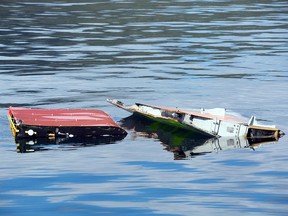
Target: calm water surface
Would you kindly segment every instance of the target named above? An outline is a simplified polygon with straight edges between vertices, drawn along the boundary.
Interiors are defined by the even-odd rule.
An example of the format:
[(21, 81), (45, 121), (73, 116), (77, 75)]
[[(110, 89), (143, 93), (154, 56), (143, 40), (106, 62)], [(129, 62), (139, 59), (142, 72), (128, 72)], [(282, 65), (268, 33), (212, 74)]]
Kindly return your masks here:
[[(105, 98), (118, 99), (128, 104), (138, 102), (171, 107), (198, 108), (224, 107), (248, 118), (254, 114), (266, 124), (275, 124), (287, 134), (288, 82), (288, 2), (283, 0), (244, 1), (216, 1), (156, 0), (64, 1), (33, 0), (29, 1), (1, 0), (0, 5), (0, 88), (1, 92), (0, 103), (0, 215), (174, 215), (288, 215), (288, 196), (287, 135), (275, 143), (268, 143), (258, 146), (237, 145), (229, 141), (208, 142), (160, 125), (135, 119), (126, 112), (108, 104)], [(42, 107), (47, 108), (90, 108), (105, 110), (128, 131), (127, 138), (109, 144), (92, 142), (70, 143), (55, 145), (26, 146), (28, 153), (17, 153), (17, 148), (8, 126), (7, 111), (8, 106)]]

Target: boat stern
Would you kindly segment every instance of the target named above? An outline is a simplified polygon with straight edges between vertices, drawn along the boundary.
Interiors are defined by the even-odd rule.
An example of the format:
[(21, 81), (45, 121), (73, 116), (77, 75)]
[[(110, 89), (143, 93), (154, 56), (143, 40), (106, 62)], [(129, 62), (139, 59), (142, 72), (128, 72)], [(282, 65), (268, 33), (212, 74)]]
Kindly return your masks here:
[(260, 142), (277, 142), (279, 139), (280, 138), (285, 135), (285, 133), (279, 129), (275, 127), (275, 128), (259, 126), (248, 126), (246, 137), (248, 140), (250, 145), (251, 144), (252, 144)]
[(255, 116), (252, 116), (249, 121), (248, 124), (246, 135), (246, 138), (252, 140), (257, 140), (262, 139), (260, 140), (274, 141), (278, 141), (279, 139), (280, 138), (286, 134), (274, 125), (263, 125), (258, 123)]

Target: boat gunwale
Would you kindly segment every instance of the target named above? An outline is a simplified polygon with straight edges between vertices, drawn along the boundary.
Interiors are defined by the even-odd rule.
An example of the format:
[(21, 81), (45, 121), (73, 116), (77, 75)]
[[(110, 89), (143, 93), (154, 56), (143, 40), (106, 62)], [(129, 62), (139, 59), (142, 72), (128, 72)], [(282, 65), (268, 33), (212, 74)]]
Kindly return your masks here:
[[(147, 112), (140, 111), (140, 110), (133, 107), (133, 105), (131, 106), (125, 106), (124, 104), (120, 104), (111, 100), (106, 100), (109, 102), (127, 111), (131, 111), (134, 113), (135, 113), (139, 114), (148, 118), (151, 118), (159, 122), (162, 122), (162, 120), (167, 122), (167, 124), (174, 125), (171, 123), (169, 123), (169, 121), (175, 122), (179, 127), (192, 131), (194, 131), (212, 138), (213, 137), (215, 137), (215, 134), (210, 133), (201, 129), (194, 125), (193, 126), (185, 124), (180, 122), (174, 118), (163, 116), (159, 117), (154, 115)], [(139, 107), (139, 105), (153, 108), (160, 109), (161, 111), (161, 108), (156, 106), (145, 105), (143, 104), (135, 103), (135, 105)], [(169, 107), (166, 111), (170, 111)], [(206, 119), (210, 119), (212, 118), (208, 118)], [(182, 113), (185, 114), (187, 113)]]
[(245, 123), (245, 121), (246, 119), (239, 117), (225, 114), (224, 116), (207, 113), (203, 113), (196, 111), (190, 111), (182, 109), (173, 108), (169, 108), (158, 106), (148, 105), (140, 103), (134, 103), (138, 106), (142, 106), (154, 108), (167, 111), (173, 112), (181, 114), (185, 114), (192, 115), (198, 117), (209, 119), (217, 119), (223, 121), (235, 122), (240, 123)]

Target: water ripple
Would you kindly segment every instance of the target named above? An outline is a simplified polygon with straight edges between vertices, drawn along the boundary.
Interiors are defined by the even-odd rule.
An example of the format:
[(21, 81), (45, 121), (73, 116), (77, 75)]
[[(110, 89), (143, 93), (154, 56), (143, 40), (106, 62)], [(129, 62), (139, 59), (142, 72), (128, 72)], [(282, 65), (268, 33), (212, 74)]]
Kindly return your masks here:
[(199, 1), (177, 0), (146, 1), (124, 0), (73, 2), (39, 0), (31, 1), (2, 0), (0, 4), (0, 87), (1, 91), (0, 112), (0, 147), (2, 151), (0, 167), (1, 194), (0, 211), (8, 215), (29, 215), (37, 213), (48, 215), (110, 214), (125, 215), (130, 213), (134, 215), (188, 215), (192, 212), (197, 215), (287, 215), (287, 168), (286, 164), (287, 138), (283, 138), (277, 144), (263, 145), (256, 150), (241, 148), (198, 156), (186, 161), (174, 161), (175, 154), (159, 138), (137, 133), (130, 127), (128, 137), (114, 145), (94, 145), (87, 147), (51, 145), (46, 147), (49, 151), (37, 151), (31, 154), (16, 154), (15, 141), (11, 135), (6, 115), (8, 106), (59, 108), (92, 108), (105, 110), (118, 122), (130, 114), (109, 105), (105, 100), (111, 97), (133, 103), (138, 102), (173, 107), (202, 108), (225, 107), (243, 115), (248, 118), (253, 115), (277, 125), (286, 132), (287, 128), (287, 51), (287, 1), (279, 0), (251, 1)]

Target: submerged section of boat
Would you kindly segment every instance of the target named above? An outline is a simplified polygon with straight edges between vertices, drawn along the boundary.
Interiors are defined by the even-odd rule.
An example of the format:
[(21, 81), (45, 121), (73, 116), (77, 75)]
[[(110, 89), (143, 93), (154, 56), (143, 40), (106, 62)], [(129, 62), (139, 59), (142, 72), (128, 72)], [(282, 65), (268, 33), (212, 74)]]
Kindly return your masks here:
[(51, 139), (59, 137), (99, 137), (103, 136), (126, 137), (127, 132), (114, 122), (108, 114), (100, 110), (72, 109), (37, 109), (27, 108), (9, 107), (8, 116), (12, 133), (15, 138), (34, 138), (47, 137)]
[[(189, 159), (206, 154), (212, 153), (216, 153), (222, 151), (234, 151), (242, 149), (251, 150), (255, 150), (263, 144), (267, 145), (271, 144), (275, 144), (276, 139), (259, 139), (252, 141), (243, 137), (212, 137), (212, 138), (198, 134), (193, 134), (190, 130), (186, 130), (181, 128), (162, 123), (145, 117), (137, 114), (133, 114), (125, 118), (120, 121), (120, 125), (128, 131), (131, 131), (133, 137), (143, 137), (157, 140), (164, 146), (164, 150), (173, 153), (175, 160)], [(273, 148), (273, 145), (269, 146)]]
[(192, 131), (196, 133), (204, 135), (208, 137), (243, 137), (248, 139), (249, 143), (258, 142), (259, 139), (263, 140), (264, 139), (277, 141), (284, 133), (276, 127), (271, 125), (263, 125), (259, 124), (254, 116), (253, 116), (248, 120), (235, 116), (226, 114), (226, 110), (221, 108), (194, 111), (190, 111), (178, 109), (174, 109), (156, 106), (153, 106), (137, 103), (131, 106), (125, 106), (121, 101), (107, 99), (108, 102), (127, 111), (141, 115), (160, 122), (172, 125)]
[(101, 136), (99, 137), (57, 137), (53, 138), (49, 137), (33, 138), (34, 137), (24, 138), (16, 138), (15, 140), (16, 148), (16, 152), (19, 153), (28, 153), (40, 151), (55, 150), (59, 150), (63, 151), (67, 150), (71, 150), (88, 147), (100, 145), (104, 145), (115, 144), (119, 141), (125, 138), (123, 137), (125, 136)]

